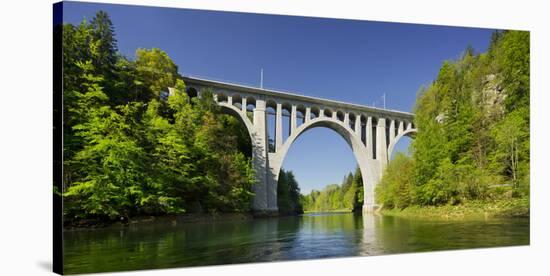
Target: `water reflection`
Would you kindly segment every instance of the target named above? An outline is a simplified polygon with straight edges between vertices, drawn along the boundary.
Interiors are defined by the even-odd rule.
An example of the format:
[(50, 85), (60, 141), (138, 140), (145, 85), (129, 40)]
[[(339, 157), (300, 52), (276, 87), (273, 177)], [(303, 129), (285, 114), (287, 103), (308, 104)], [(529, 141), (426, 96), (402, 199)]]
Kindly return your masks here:
[(363, 227), (362, 235), (362, 239), (360, 245), (359, 255), (363, 256), (374, 255), (380, 254), (382, 251), (379, 245), (377, 237), (377, 231), (376, 231), (379, 226), (381, 217), (374, 215), (370, 214), (366, 214), (361, 216), (362, 220), (362, 229)]
[(410, 252), (529, 244), (529, 219), (442, 221), (427, 221), (370, 215), (320, 213), (294, 217), (269, 218), (246, 221), (206, 222), (184, 224), (162, 223), (125, 227), (116, 227), (92, 230), (65, 232), (65, 257), (66, 273), (98, 272), (143, 269), (254, 262), (308, 259), (330, 257), (359, 256)]

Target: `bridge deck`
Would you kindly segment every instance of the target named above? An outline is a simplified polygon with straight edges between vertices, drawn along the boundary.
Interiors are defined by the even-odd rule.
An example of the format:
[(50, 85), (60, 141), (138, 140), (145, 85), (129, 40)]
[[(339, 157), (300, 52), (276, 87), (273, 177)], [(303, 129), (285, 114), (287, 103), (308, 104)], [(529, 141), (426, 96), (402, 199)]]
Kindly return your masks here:
[(414, 113), (379, 108), (352, 103), (348, 103), (339, 101), (308, 96), (287, 92), (269, 89), (265, 89), (251, 86), (201, 78), (196, 77), (184, 76), (183, 79), (186, 84), (192, 84), (207, 87), (211, 87), (215, 89), (230, 92), (239, 92), (256, 95), (260, 98), (264, 99), (289, 100), (294, 102), (298, 102), (309, 105), (315, 105), (324, 106), (335, 109), (339, 108), (360, 113), (364, 113), (373, 114), (382, 117), (388, 117), (401, 118), (410, 120), (414, 117)]

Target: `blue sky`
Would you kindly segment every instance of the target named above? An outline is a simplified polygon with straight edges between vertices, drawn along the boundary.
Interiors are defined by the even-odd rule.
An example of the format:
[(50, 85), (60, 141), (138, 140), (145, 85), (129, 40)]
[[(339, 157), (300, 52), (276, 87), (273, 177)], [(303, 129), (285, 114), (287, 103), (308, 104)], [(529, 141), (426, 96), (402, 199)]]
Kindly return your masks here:
[[(63, 22), (77, 24), (85, 18), (90, 20), (98, 9), (106, 11), (114, 24), (119, 51), (124, 55), (133, 59), (136, 48), (159, 48), (167, 52), (178, 66), (180, 73), (258, 86), (260, 81), (260, 69), (264, 68), (264, 87), (294, 92), (302, 94), (360, 104), (382, 106), (382, 94), (386, 93), (386, 108), (412, 112), (416, 95), (419, 88), (432, 82), (444, 60), (459, 58), (469, 44), (478, 52), (486, 51), (493, 29), (486, 29), (315, 18), (205, 11), (181, 9), (65, 2)], [(293, 171), (304, 194), (313, 189), (321, 189), (328, 184), (341, 182), (344, 175), (356, 168), (356, 161), (349, 146), (332, 129), (314, 128), (301, 136), (292, 146), (283, 164), (284, 169)], [(398, 151), (407, 151), (408, 141), (399, 142)]]

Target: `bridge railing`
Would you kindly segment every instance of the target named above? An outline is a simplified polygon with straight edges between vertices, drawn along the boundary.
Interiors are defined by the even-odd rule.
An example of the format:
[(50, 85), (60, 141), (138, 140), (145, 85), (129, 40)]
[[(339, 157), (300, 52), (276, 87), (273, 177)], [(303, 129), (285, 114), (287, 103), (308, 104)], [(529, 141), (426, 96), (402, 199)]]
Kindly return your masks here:
[(231, 80), (215, 77), (193, 74), (186, 74), (180, 73), (181, 76), (191, 78), (206, 80), (221, 82), (229, 84), (234, 84), (238, 85), (247, 86), (253, 88), (261, 89), (259, 85), (247, 82)]
[(319, 96), (311, 96), (314, 94), (309, 94), (270, 87), (261, 87), (257, 84), (255, 84), (239, 81), (229, 80), (221, 78), (206, 76), (195, 74), (184, 74), (180, 73), (181, 76), (193, 79), (208, 81), (223, 83), (229, 85), (233, 85), (246, 87), (250, 88), (276, 92), (284, 94), (295, 95), (301, 96), (309, 98), (317, 98), (320, 100), (324, 100), (339, 104), (354, 105), (356, 109), (359, 106), (363, 106), (371, 109), (385, 112), (389, 112), (408, 113), (402, 111), (385, 108), (378, 107), (365, 104), (358, 104), (350, 103), (338, 100), (327, 99)]
[(180, 73), (181, 76), (190, 78), (201, 79), (207, 81), (212, 81), (224, 83), (229, 84), (244, 86), (256, 89), (260, 89), (273, 91), (280, 92), (288, 94), (300, 95), (301, 96), (311, 97), (312, 94), (310, 94), (299, 92), (287, 90), (269, 86), (260, 87), (260, 85), (247, 82), (230, 80), (225, 79), (221, 78), (207, 76), (194, 74), (184, 74)]

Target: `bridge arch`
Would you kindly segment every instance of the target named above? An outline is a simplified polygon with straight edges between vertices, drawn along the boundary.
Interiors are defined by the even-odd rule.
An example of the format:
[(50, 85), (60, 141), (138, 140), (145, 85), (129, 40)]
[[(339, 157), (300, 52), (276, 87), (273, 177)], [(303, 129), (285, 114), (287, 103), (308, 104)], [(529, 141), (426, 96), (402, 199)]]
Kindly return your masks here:
[(388, 148), (388, 159), (391, 157), (393, 152), (394, 148), (397, 144), (401, 138), (406, 136), (412, 138), (416, 135), (417, 131), (418, 130), (414, 128), (410, 128), (406, 130), (405, 130), (401, 133), (398, 134), (389, 145)]
[(339, 134), (346, 142), (350, 146), (362, 174), (364, 191), (364, 203), (370, 205), (374, 205), (374, 190), (373, 186), (375, 181), (379, 176), (377, 163), (369, 159), (366, 153), (366, 149), (360, 138), (356, 135), (355, 131), (343, 122), (331, 117), (320, 117), (308, 121), (296, 128), (286, 140), (280, 149), (275, 153), (273, 158), (270, 158), (271, 162), (272, 176), (272, 181), (271, 185), (275, 185), (271, 189), (276, 191), (279, 174), (280, 170), (290, 148), (297, 139), (304, 133), (311, 129), (318, 127), (324, 127), (332, 130)]
[(340, 110), (337, 110), (336, 112), (336, 116), (339, 121), (344, 122), (345, 116), (344, 112)]
[(333, 112), (332, 109), (328, 108), (324, 108), (323, 111), (323, 116), (326, 117), (330, 118), (333, 116)]
[(317, 106), (313, 106), (311, 107), (310, 108), (310, 118), (309, 116), (308, 120), (312, 120), (320, 117), (321, 113), (320, 115), (320, 108)]
[(256, 98), (251, 96), (247, 96), (244, 101), (244, 110), (248, 112), (253, 112), (253, 111), (256, 107)]
[(300, 104), (296, 106), (296, 126), (298, 127), (302, 125), (302, 124), (306, 122), (306, 109), (305, 105), (301, 104)]
[(218, 105), (223, 113), (236, 117), (246, 128), (251, 140), (252, 144), (252, 146), (254, 146), (255, 130), (253, 125), (249, 118), (244, 114), (243, 114), (242, 110), (235, 106), (226, 102), (218, 102)]
[(228, 96), (224, 93), (217, 93), (219, 94), (215, 94), (217, 98), (217, 101), (220, 103), (227, 103), (228, 101)]
[(354, 128), (356, 128), (356, 123), (355, 125), (356, 120), (356, 116), (355, 113), (351, 112), (348, 114), (349, 124), (350, 129), (351, 129), (357, 132), (358, 131)]
[(198, 96), (198, 92), (196, 88), (192, 87), (188, 87), (186, 90), (186, 92), (189, 98), (193, 98)]
[(237, 109), (242, 110), (242, 104), (243, 102), (242, 97), (239, 93), (236, 93), (232, 94), (232, 105), (236, 107)]

